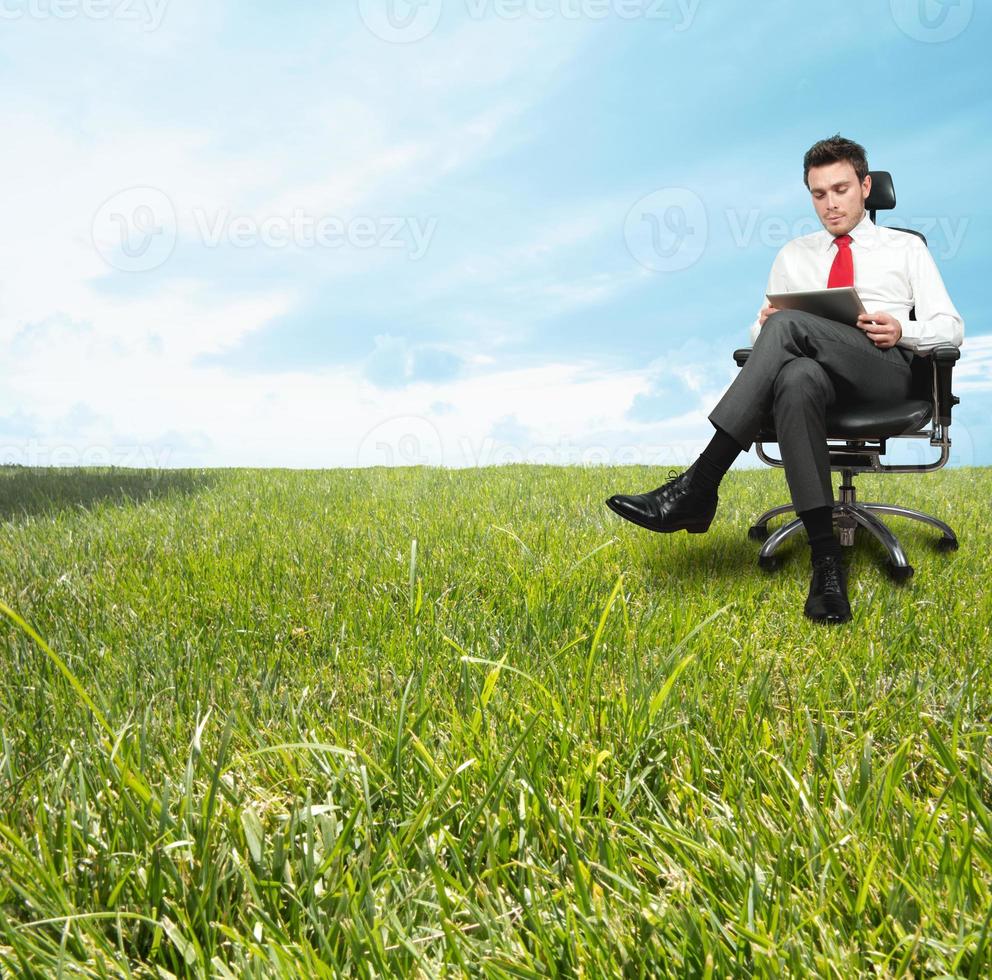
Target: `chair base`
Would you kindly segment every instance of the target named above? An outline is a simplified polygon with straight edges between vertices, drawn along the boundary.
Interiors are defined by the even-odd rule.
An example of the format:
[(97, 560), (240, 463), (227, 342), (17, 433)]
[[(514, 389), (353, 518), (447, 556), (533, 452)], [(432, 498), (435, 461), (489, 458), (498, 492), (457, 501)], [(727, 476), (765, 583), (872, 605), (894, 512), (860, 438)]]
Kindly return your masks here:
[[(960, 546), (955, 533), (946, 523), (933, 516), (910, 508), (890, 504), (856, 501), (853, 483), (846, 479), (841, 486), (841, 500), (835, 502), (833, 508), (833, 521), (838, 530), (841, 547), (852, 547), (855, 542), (855, 532), (859, 526), (872, 533), (882, 544), (889, 556), (887, 572), (895, 581), (904, 581), (913, 575), (914, 569), (909, 563), (899, 541), (877, 514), (885, 514), (906, 517), (929, 524), (941, 531), (942, 536), (934, 545), (941, 551), (955, 550)], [(768, 522), (776, 516), (795, 510), (793, 504), (774, 507), (762, 514), (748, 532), (749, 539), (764, 541), (758, 557), (759, 566), (767, 570), (773, 570), (781, 564), (782, 558), (776, 553), (782, 543), (804, 528), (801, 518), (796, 517), (773, 532), (768, 532)]]

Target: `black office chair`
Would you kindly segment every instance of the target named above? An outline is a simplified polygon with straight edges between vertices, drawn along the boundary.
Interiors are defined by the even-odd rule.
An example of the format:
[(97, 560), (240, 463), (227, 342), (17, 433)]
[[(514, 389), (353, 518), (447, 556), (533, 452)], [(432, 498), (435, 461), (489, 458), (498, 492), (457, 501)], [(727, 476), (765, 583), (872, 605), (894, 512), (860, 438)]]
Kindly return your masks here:
[[(827, 440), (832, 471), (841, 471), (840, 499), (835, 501), (833, 514), (842, 547), (852, 547), (858, 526), (870, 531), (884, 546), (889, 556), (887, 571), (895, 581), (905, 581), (914, 573), (897, 538), (877, 515), (886, 514), (907, 517), (932, 525), (943, 534), (934, 544), (942, 552), (958, 549), (958, 540), (951, 527), (936, 517), (899, 505), (857, 501), (853, 475), (863, 472), (924, 472), (942, 468), (949, 459), (951, 443), (949, 432), (952, 407), (960, 402), (951, 392), (951, 374), (961, 350), (952, 344), (941, 344), (927, 351), (915, 352), (910, 364), (913, 375), (912, 398), (898, 403), (856, 402), (828, 407), (826, 418)], [(775, 507), (761, 514), (749, 531), (750, 539), (764, 541), (758, 559), (761, 567), (770, 570), (778, 567), (782, 559), (776, 552), (781, 545), (804, 526), (798, 516), (771, 533), (767, 523), (778, 515), (795, 510), (793, 503)], [(895, 438), (929, 439), (931, 445), (940, 449), (939, 459), (922, 465), (883, 465), (878, 460), (886, 451), (886, 440)], [(873, 222), (878, 211), (894, 209), (896, 201), (891, 175), (885, 171), (871, 171), (872, 184), (866, 207)], [(768, 465), (784, 467), (782, 460), (768, 455), (763, 443), (778, 442), (770, 409), (754, 442), (758, 457)], [(740, 368), (745, 363), (752, 348), (735, 349), (733, 357)], [(926, 243), (924, 235), (912, 229), (892, 229), (917, 235)]]

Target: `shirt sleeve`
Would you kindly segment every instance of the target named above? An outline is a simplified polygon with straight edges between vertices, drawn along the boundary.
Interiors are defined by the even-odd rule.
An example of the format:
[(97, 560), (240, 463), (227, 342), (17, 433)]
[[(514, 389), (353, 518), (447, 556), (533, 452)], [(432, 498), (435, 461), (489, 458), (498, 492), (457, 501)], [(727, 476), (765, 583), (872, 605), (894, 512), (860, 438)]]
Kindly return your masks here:
[(771, 294), (791, 291), (788, 278), (785, 271), (784, 252), (784, 246), (775, 257), (770, 272), (765, 292), (755, 318), (750, 327), (750, 339), (752, 346), (755, 342), (760, 329), (760, 312), (767, 304), (767, 294)]
[(916, 319), (902, 323), (903, 334), (898, 344), (914, 350), (925, 350), (941, 343), (949, 343), (960, 347), (963, 341), (964, 331), (963, 321), (948, 294), (934, 259), (925, 244), (917, 240), (909, 259), (909, 269)]

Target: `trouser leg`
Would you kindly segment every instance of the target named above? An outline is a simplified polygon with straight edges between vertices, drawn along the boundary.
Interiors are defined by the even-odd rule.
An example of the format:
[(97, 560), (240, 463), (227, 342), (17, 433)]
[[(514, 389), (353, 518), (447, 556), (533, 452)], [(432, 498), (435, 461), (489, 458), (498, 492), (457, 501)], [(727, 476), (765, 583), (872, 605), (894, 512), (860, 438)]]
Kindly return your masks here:
[(834, 497), (826, 435), (826, 409), (835, 399), (834, 387), (822, 365), (807, 357), (785, 362), (774, 382), (773, 409), (775, 432), (792, 500), (797, 512), (834, 503)]
[[(795, 501), (798, 510), (833, 502), (824, 430), (820, 420), (831, 400), (843, 401), (851, 398), (891, 401), (908, 397), (911, 387), (911, 372), (906, 354), (901, 348), (878, 349), (862, 330), (805, 313), (783, 310), (769, 317), (759, 333), (747, 362), (709, 416), (711, 422), (734, 437), (742, 446), (749, 447), (761, 429), (766, 415), (775, 410), (777, 391), (781, 410), (776, 415), (776, 432), (787, 444), (779, 443), (792, 491), (794, 480), (802, 501)], [(822, 375), (809, 368), (790, 368), (776, 389), (777, 377), (788, 363), (807, 358), (822, 368)], [(809, 393), (790, 393), (791, 388), (808, 389)], [(784, 427), (778, 430), (780, 416)], [(826, 382), (833, 388), (833, 399)]]

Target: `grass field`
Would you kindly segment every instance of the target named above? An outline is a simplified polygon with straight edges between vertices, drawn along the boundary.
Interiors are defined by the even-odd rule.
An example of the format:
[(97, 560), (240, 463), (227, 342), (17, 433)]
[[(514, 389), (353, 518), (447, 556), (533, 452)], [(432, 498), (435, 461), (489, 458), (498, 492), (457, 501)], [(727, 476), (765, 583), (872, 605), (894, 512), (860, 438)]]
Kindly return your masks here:
[(898, 501), (941, 515), (956, 529), (962, 548), (946, 555), (931, 547), (938, 533), (907, 519), (891, 518), (917, 574), (901, 587), (884, 575), (882, 548), (860, 536), (849, 578), (854, 622), (830, 628), (803, 618), (810, 559), (801, 537), (778, 572), (761, 572), (746, 528), (760, 511), (788, 498), (781, 470), (729, 473), (709, 533), (657, 535), (621, 521), (603, 505), (610, 493), (651, 489), (667, 477), (658, 469), (514, 466), (473, 470), (165, 471), (0, 469), (0, 601), (0, 971), (17, 976), (859, 976), (989, 976), (992, 971), (992, 751), (990, 470), (954, 468), (923, 476), (859, 477), (861, 499)]

